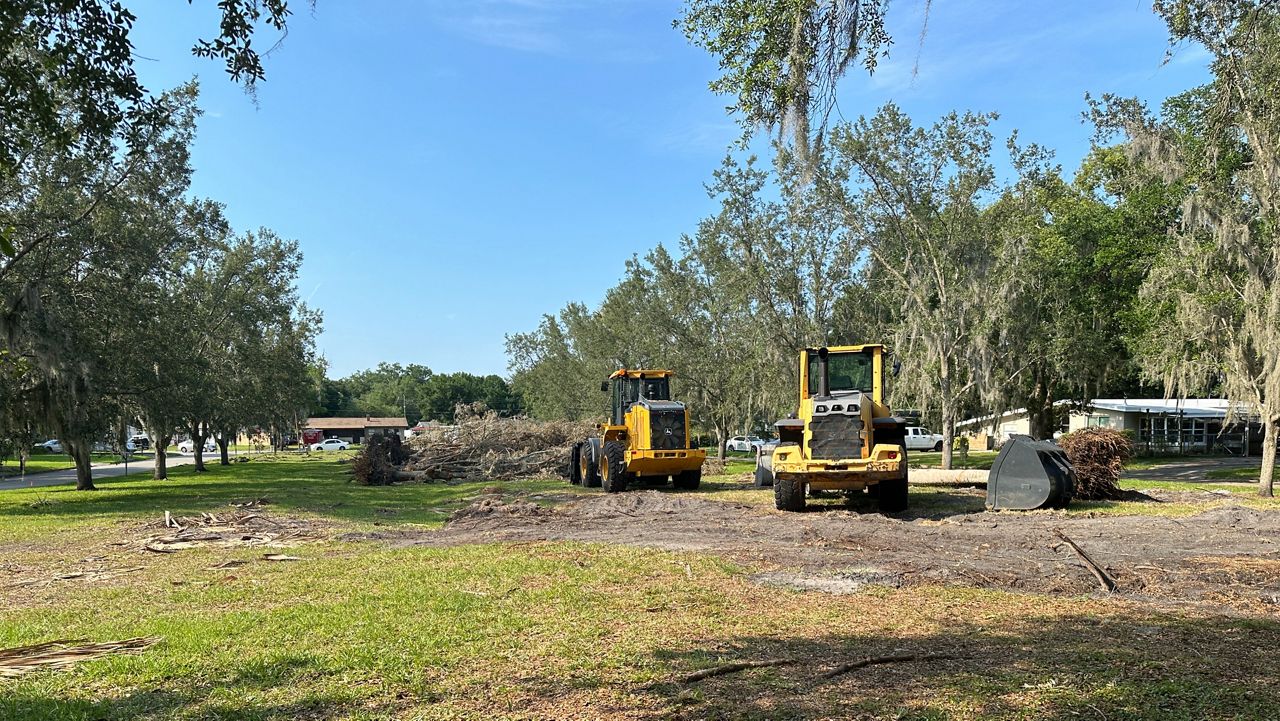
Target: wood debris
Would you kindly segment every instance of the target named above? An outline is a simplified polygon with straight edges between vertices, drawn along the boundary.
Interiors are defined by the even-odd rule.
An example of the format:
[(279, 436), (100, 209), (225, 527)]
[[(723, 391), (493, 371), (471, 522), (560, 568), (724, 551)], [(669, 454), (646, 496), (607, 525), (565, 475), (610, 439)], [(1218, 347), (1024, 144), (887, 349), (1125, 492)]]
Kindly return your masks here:
[(298, 519), (274, 518), (246, 510), (235, 510), (225, 513), (215, 514), (206, 512), (194, 517), (176, 517), (166, 510), (162, 525), (168, 532), (142, 538), (142, 550), (154, 553), (172, 553), (182, 550), (206, 546), (229, 547), (239, 546), (281, 548), (305, 542), (319, 540), (323, 537), (312, 522)]
[(410, 441), (411, 456), (397, 474), (397, 480), (424, 480), (479, 479), (508, 480), (524, 478), (567, 476), (571, 446), (594, 432), (594, 424), (582, 421), (538, 421), (522, 417), (505, 418), (488, 409), (459, 406), (456, 425), (430, 428)]
[(137, 654), (160, 641), (160, 637), (140, 637), (126, 640), (94, 643), (77, 640), (61, 640), (5, 649), (0, 649), (0, 678), (14, 678), (33, 671), (65, 668), (75, 663), (114, 654)]
[(1058, 528), (1054, 534), (1058, 539), (1069, 546), (1078, 557), (1082, 560), (1098, 582), (1103, 592), (1112, 593), (1118, 590), (1118, 585), (1114, 578), (1098, 564), (1077, 544)]

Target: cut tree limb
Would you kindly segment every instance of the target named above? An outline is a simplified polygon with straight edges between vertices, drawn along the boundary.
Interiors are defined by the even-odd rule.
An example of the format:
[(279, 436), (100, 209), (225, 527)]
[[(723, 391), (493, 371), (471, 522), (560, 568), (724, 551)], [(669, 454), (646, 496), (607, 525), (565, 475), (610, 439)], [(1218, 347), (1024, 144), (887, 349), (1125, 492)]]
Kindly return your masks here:
[(1094, 576), (1104, 592), (1113, 593), (1118, 590), (1118, 585), (1114, 578), (1109, 574), (1098, 564), (1077, 544), (1058, 528), (1054, 532), (1055, 537), (1068, 545), (1085, 564)]
[(795, 659), (784, 658), (756, 661), (744, 661), (731, 663), (700, 670), (676, 680), (681, 683), (690, 683), (713, 677), (725, 675), (751, 669), (782, 666), (796, 663)]
[(950, 653), (910, 653), (906, 654), (893, 654), (866, 658), (853, 662), (840, 665), (820, 675), (821, 680), (830, 680), (851, 671), (874, 665), (934, 660), (953, 660), (961, 657)]

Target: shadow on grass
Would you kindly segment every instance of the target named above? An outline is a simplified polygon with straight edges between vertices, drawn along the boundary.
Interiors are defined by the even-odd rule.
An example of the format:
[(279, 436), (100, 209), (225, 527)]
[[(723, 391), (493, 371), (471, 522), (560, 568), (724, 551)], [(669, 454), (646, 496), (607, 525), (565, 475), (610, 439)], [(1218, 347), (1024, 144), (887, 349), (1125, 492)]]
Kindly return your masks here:
[[(908, 629), (900, 636), (836, 632), (815, 639), (774, 637), (687, 640), (654, 652), (649, 665), (667, 669), (668, 677), (653, 684), (619, 690), (649, 695), (670, 710), (663, 718), (824, 719), (828, 718), (993, 719), (1051, 719), (1061, 721), (1085, 719), (1280, 719), (1280, 663), (1280, 624), (1270, 620), (1209, 619), (1163, 614), (1155, 617), (1122, 610), (1115, 615), (1031, 616), (1020, 621), (983, 625), (959, 622), (936, 634), (917, 634)], [(750, 670), (689, 682), (680, 680), (691, 672), (733, 662), (788, 658), (790, 665)], [(820, 675), (844, 663), (872, 657), (937, 654), (951, 657), (870, 665), (824, 681)], [(869, 607), (879, 600), (869, 593)]]
[(188, 685), (141, 688), (107, 698), (51, 697), (43, 692), (37, 677), (31, 677), (34, 683), (19, 683), (0, 696), (0, 718), (54, 721), (77, 719), (129, 719), (146, 718), (206, 721), (233, 719), (244, 720), (314, 719), (318, 721), (349, 716), (354, 698), (337, 690), (321, 694), (313, 691), (282, 701), (263, 701), (262, 695), (289, 688), (297, 682), (302, 682), (319, 671), (311, 658), (287, 655), (274, 660), (250, 662), (223, 680), (212, 680)]

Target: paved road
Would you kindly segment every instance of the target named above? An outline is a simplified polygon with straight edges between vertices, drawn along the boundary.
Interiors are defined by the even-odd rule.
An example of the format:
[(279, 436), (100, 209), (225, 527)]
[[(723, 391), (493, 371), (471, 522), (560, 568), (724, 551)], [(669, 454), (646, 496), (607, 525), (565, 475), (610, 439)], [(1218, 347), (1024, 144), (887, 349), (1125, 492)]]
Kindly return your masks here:
[[(70, 469), (29, 474), (24, 478), (12, 477), (0, 481), (0, 491), (19, 488), (41, 487), (74, 484), (76, 480), (76, 471)], [(93, 464), (93, 480), (125, 476), (126, 468), (124, 464)], [(130, 461), (127, 467), (128, 475), (151, 474), (154, 468), (154, 460)], [(193, 463), (195, 456), (171, 452), (167, 456), (167, 467), (173, 467)], [(211, 458), (217, 459), (215, 455), (206, 455), (206, 463)]]

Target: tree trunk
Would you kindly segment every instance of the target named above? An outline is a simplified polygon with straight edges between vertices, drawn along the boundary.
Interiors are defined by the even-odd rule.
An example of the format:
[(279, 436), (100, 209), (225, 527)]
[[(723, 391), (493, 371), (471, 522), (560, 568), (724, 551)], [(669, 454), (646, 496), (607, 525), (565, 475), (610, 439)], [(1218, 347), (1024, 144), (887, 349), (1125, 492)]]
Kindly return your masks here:
[(203, 428), (201, 424), (195, 424), (192, 428), (191, 438), (193, 444), (194, 464), (196, 472), (205, 472), (207, 469), (204, 464), (203, 455), (204, 444), (208, 436), (207, 431)]
[(722, 460), (727, 458), (727, 443), (728, 437), (726, 428), (717, 424), (715, 429), (717, 436), (718, 458)]
[(228, 434), (224, 433), (215, 440), (220, 450), (220, 465), (226, 466), (230, 464), (228, 453), (229, 441)]
[(91, 461), (88, 444), (77, 441), (64, 440), (67, 452), (71, 455), (75, 463), (77, 479), (76, 490), (97, 490), (92, 479)]
[(954, 411), (949, 404), (944, 403), (942, 409), (942, 454), (941, 467), (949, 471), (953, 466), (953, 445), (955, 430), (955, 415)]
[(1042, 372), (1037, 371), (1035, 375), (1035, 386), (1028, 406), (1029, 424), (1029, 435), (1036, 440), (1046, 440), (1051, 439), (1057, 427), (1052, 396), (1049, 385), (1045, 380)]
[(1259, 487), (1259, 495), (1268, 498), (1273, 496), (1273, 480), (1277, 451), (1277, 431), (1280, 431), (1280, 419), (1273, 418), (1266, 421), (1264, 429), (1264, 437), (1262, 455), (1262, 462)]
[(155, 455), (153, 473), (153, 480), (167, 480), (167, 447), (171, 441), (172, 436), (160, 436), (158, 437), (152, 437), (152, 442), (155, 447)]

